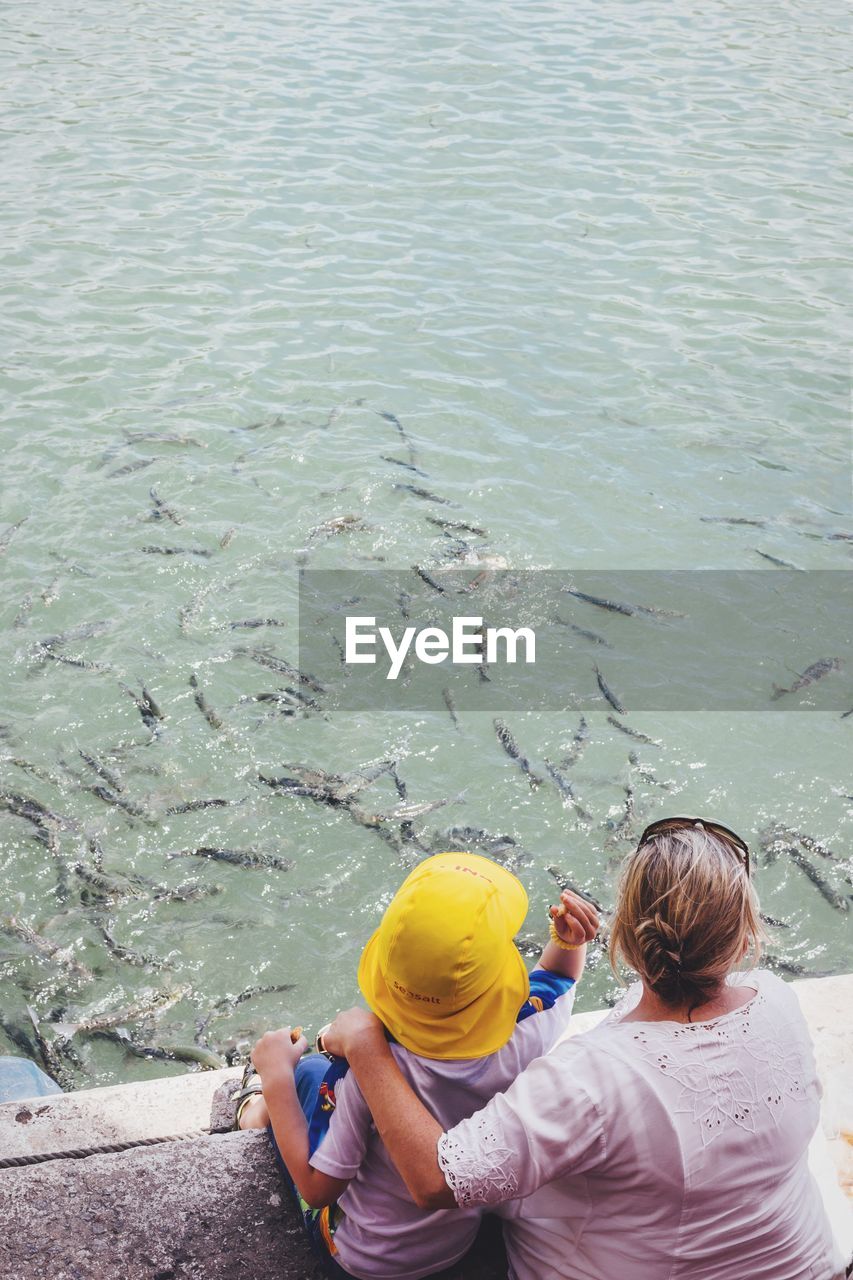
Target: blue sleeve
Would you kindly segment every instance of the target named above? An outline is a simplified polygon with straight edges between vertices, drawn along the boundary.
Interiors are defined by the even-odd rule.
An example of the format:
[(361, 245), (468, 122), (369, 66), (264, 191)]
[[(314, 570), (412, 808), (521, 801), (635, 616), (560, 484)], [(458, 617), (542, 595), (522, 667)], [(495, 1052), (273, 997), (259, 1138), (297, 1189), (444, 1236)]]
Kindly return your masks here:
[(557, 1000), (572, 990), (576, 984), (575, 979), (561, 975), (542, 969), (537, 969), (530, 973), (530, 992), (528, 1000), (522, 1006), (517, 1017), (517, 1022), (521, 1022), (531, 1015), (553, 1007)]

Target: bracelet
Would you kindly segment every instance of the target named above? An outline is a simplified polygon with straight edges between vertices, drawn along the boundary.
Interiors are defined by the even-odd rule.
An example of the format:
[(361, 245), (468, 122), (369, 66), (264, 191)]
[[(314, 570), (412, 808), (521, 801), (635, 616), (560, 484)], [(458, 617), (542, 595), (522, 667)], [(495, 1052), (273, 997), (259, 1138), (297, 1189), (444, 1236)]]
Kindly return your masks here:
[(549, 931), (550, 941), (562, 950), (573, 951), (580, 949), (584, 944), (572, 944), (567, 942), (561, 937), (556, 928), (553, 918), (549, 920)]

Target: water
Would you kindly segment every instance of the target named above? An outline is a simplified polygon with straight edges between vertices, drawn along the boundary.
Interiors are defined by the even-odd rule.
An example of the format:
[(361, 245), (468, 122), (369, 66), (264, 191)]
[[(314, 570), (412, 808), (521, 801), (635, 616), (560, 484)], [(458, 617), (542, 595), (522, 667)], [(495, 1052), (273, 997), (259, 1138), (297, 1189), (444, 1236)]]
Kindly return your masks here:
[[(94, 984), (75, 987), (22, 943), (2, 938), (0, 988), (6, 1021), (24, 1024), (27, 998), (42, 1013), (116, 1007), (140, 992), (190, 981), (194, 991), (140, 1038), (184, 1043), (214, 1003), (253, 984), (294, 983), (292, 992), (250, 999), (212, 1025), (223, 1048), (285, 1019), (315, 1027), (354, 997), (357, 954), (407, 866), (385, 843), (340, 813), (258, 789), (255, 777), (293, 759), (340, 771), (395, 754), (414, 800), (466, 794), (462, 802), (424, 820), (424, 832), (464, 822), (516, 837), (532, 905), (528, 933), (541, 934), (556, 861), (607, 902), (613, 899), (608, 820), (619, 820), (630, 744), (597, 710), (575, 783), (595, 821), (579, 823), (549, 787), (534, 793), (495, 740), (490, 716), (365, 714), (281, 720), (240, 697), (278, 685), (272, 673), (230, 654), (235, 644), (267, 644), (294, 658), (298, 551), (308, 545), (312, 567), (402, 567), (439, 558), (447, 541), (424, 518), (430, 505), (393, 485), (410, 478), (381, 455), (407, 457), (386, 410), (401, 419), (433, 488), (490, 533), (476, 542), (517, 568), (764, 568), (756, 548), (804, 568), (848, 569), (851, 495), (844, 296), (849, 256), (842, 73), (849, 61), (845, 5), (636, 3), (297, 6), (91, 3), (60, 8), (38, 1), (4, 7), (2, 276), (4, 525), (27, 517), (3, 555), (4, 787), (38, 799), (81, 825), (59, 836), (64, 858), (93, 860), (86, 837), (98, 837), (107, 871), (132, 871), (163, 884), (222, 884), (218, 897), (184, 904), (151, 902), (151, 891), (104, 911), (56, 896), (56, 863), (19, 818), (0, 814), (4, 911), (13, 911), (98, 971)], [(639, 752), (670, 792), (634, 777), (640, 821), (668, 811), (711, 811), (752, 837), (771, 820), (807, 831), (850, 858), (850, 670), (835, 675), (839, 703), (831, 713), (639, 714), (631, 722), (665, 745)], [(849, 924), (785, 858), (757, 871), (764, 910), (790, 925), (773, 933), (773, 954), (815, 973), (852, 967)], [(183, 1069), (126, 1057), (114, 1043), (81, 1040), (81, 1084)], [(212, 844), (274, 852), (295, 862), (290, 873), (268, 873), (165, 855)], [(559, 755), (578, 719), (540, 711), (511, 721), (529, 755)], [(37, 640), (96, 619), (112, 628), (62, 651), (110, 671), (33, 661)], [(113, 763), (150, 822), (104, 804), (79, 749)], [(150, 737), (119, 681), (149, 688), (167, 716), (158, 740), (110, 758), (110, 749)], [(135, 968), (105, 953), (97, 927), (107, 917), (119, 942), (170, 960), (163, 972)], [(360, 514), (369, 528), (308, 542), (322, 519)], [(200, 716), (187, 681), (194, 671), (226, 727), (217, 732)], [(582, 1006), (596, 1006), (614, 987), (602, 962), (585, 983)], [(184, 800), (216, 797), (240, 803), (178, 816), (164, 812)], [(224, 624), (253, 616), (281, 620), (283, 628), (233, 633)], [(184, 523), (150, 521), (152, 487)], [(210, 558), (146, 554), (153, 544), (208, 549)], [(701, 515), (760, 518), (764, 527), (704, 524)], [(814, 859), (848, 893), (841, 871)]]

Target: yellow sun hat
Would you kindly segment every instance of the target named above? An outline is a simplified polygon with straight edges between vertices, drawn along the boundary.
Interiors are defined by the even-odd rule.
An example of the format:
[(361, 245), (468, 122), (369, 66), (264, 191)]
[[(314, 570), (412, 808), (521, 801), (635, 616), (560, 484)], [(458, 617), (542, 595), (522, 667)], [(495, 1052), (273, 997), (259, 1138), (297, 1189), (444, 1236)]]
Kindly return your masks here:
[(397, 1042), (413, 1052), (430, 1059), (460, 1059), (482, 1057), (504, 1046), (511, 1036), (520, 1009), (529, 994), (528, 970), (512, 940), (527, 914), (527, 892), (515, 876), (483, 855), (448, 852), (432, 855), (414, 869), (400, 887), (362, 953), (358, 974), (360, 988), (371, 1010), (379, 1017)]

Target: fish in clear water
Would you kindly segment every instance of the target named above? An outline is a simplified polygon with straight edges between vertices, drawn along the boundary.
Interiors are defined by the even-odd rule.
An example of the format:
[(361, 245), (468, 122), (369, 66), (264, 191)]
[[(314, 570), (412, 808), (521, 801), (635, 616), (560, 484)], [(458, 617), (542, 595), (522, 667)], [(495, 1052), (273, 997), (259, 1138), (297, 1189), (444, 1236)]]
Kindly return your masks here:
[(154, 463), (157, 459), (153, 458), (146, 458), (138, 459), (123, 465), (110, 472), (106, 473), (107, 478), (118, 478), (126, 476), (148, 467)]
[(761, 921), (770, 927), (779, 928), (791, 928), (790, 922), (778, 919), (761, 912), (760, 915)]
[(564, 619), (556, 614), (554, 620), (559, 624), (567, 627), (574, 633), (589, 641), (598, 645), (612, 649), (613, 647), (604, 637), (597, 633), (581, 627), (570, 621)]
[(295, 865), (292, 860), (279, 858), (277, 856), (250, 850), (238, 850), (203, 846), (198, 848), (175, 851), (166, 855), (170, 858), (193, 856), (253, 869), (266, 869), (280, 871), (289, 871)]
[(642, 780), (650, 785), (659, 787), (664, 790), (672, 790), (672, 784), (665, 782), (661, 782), (656, 776), (653, 771), (643, 764), (636, 751), (631, 751), (628, 758), (629, 762), (636, 770), (637, 774)]
[(163, 546), (148, 544), (140, 548), (141, 553), (168, 556), (192, 556), (204, 558), (210, 558), (213, 553), (209, 549), (194, 547), (183, 547)]
[(0, 555), (5, 553), (15, 534), (27, 521), (30, 517), (24, 517), (9, 526), (0, 534)]
[(103, 785), (98, 784), (86, 788), (86, 790), (108, 804), (125, 812), (129, 817), (142, 819), (150, 824), (156, 821), (154, 815), (144, 806), (137, 803), (124, 794), (116, 793)]
[(459, 520), (450, 520), (427, 514), (425, 518), (430, 523), (438, 527), (447, 532), (468, 532), (475, 536), (484, 537), (488, 537), (488, 531), (484, 528)]
[(778, 567), (790, 570), (799, 570), (799, 567), (790, 562), (763, 551), (755, 547), (756, 554)]
[(369, 527), (360, 515), (351, 514), (329, 518), (310, 530), (307, 536), (309, 541), (313, 541), (321, 537), (327, 538), (343, 532), (365, 530)]
[(612, 726), (631, 738), (642, 743), (656, 747), (662, 747), (661, 742), (653, 739), (629, 725), (616, 720), (613, 716), (607, 715), (607, 722)]
[(167, 519), (177, 526), (181, 526), (185, 523), (182, 517), (159, 496), (153, 487), (148, 491), (153, 504), (152, 517), (155, 519)]
[(790, 687), (782, 687), (774, 684), (770, 700), (776, 700), (786, 694), (792, 694), (832, 673), (840, 670), (842, 665), (840, 659), (836, 657), (821, 659), (812, 664), (799, 674)]
[(429, 802), (411, 803), (405, 802), (387, 811), (376, 813), (368, 813), (361, 809), (350, 806), (356, 820), (367, 826), (375, 826), (386, 823), (410, 822), (435, 810), (460, 801), (465, 793), (463, 792), (451, 799), (445, 798)]
[(173, 988), (154, 991), (143, 995), (131, 1005), (107, 1012), (85, 1015), (78, 1020), (63, 1020), (49, 1024), (53, 1034), (63, 1039), (69, 1040), (81, 1032), (89, 1033), (114, 1028), (153, 1017), (166, 1011), (185, 998), (191, 993), (191, 984), (182, 984)]
[(205, 884), (194, 881), (189, 881), (172, 888), (162, 886), (158, 887), (153, 894), (152, 901), (156, 903), (185, 903), (200, 900), (223, 893), (223, 886), (215, 883)]
[(623, 716), (627, 714), (627, 710), (616, 695), (608, 686), (597, 664), (593, 669), (595, 673), (598, 686), (605, 699), (618, 714)]
[(393, 487), (398, 490), (410, 492), (421, 499), (443, 505), (454, 505), (451, 500), (433, 493), (425, 488), (408, 483), (395, 483)]
[(220, 730), (225, 726), (221, 718), (206, 700), (196, 675), (192, 673), (189, 678), (189, 684), (193, 692), (195, 704), (211, 728), (215, 730)]
[(552, 876), (561, 892), (567, 890), (576, 894), (590, 903), (600, 915), (608, 915), (609, 911), (592, 893), (572, 880), (563, 869), (555, 865), (551, 865), (546, 868), (548, 874)]
[(389, 411), (381, 410), (378, 413), (381, 418), (393, 425), (406, 447), (410, 465), (415, 468), (417, 460), (417, 455), (415, 447), (411, 439), (406, 432), (398, 417)]
[(428, 478), (425, 472), (411, 462), (388, 455), (381, 455), (382, 460), (390, 464), (396, 465), (424, 478)]
[(681, 613), (652, 606), (624, 603), (593, 595), (565, 585), (562, 590), (575, 598), (608, 611), (626, 616), (647, 615), (645, 616), (676, 618), (686, 616)]
[(79, 755), (88, 766), (115, 792), (124, 792), (126, 788), (123, 780), (119, 774), (107, 766), (95, 756), (79, 748)]
[(590, 739), (589, 725), (584, 716), (581, 715), (578, 727), (573, 736), (567, 752), (561, 760), (558, 767), (561, 771), (573, 766), (581, 757)]
[(232, 630), (243, 629), (255, 629), (263, 627), (285, 627), (285, 623), (273, 618), (254, 618), (250, 619), (232, 621), (224, 625)]
[(232, 650), (233, 656), (244, 656), (249, 658), (253, 661), (310, 688), (315, 692), (321, 693), (325, 692), (324, 686), (313, 676), (301, 671), (286, 660), (262, 650), (248, 648), (240, 646)]
[(25, 1007), (33, 1027), (36, 1041), (45, 1071), (60, 1087), (65, 1092), (73, 1092), (77, 1087), (78, 1081), (64, 1054), (62, 1041), (68, 1038), (56, 1031), (52, 1024), (42, 1023), (35, 1009), (29, 1004)]
[(766, 527), (767, 521), (759, 518), (735, 517), (711, 516), (701, 516), (701, 521), (706, 523), (721, 524), (733, 526), (745, 526), (762, 528)]
[(188, 436), (183, 434), (150, 430), (135, 430), (123, 432), (128, 443), (156, 442), (163, 444), (175, 444), (183, 446), (206, 447), (203, 442), (194, 437)]
[(552, 764), (548, 759), (543, 757), (547, 772), (554, 783), (562, 798), (564, 808), (573, 807), (583, 820), (587, 821), (591, 820), (591, 815), (583, 808), (574, 792), (572, 784), (557, 767)]
[(833, 888), (801, 850), (793, 845), (786, 847), (783, 851), (788, 857), (806, 876), (815, 886), (827, 902), (837, 910), (845, 912), (850, 912), (850, 896), (840, 894)]
[(170, 966), (166, 960), (148, 953), (142, 953), (118, 942), (112, 932), (112, 922), (100, 924), (99, 930), (110, 953), (117, 958), (133, 966), (148, 969), (162, 969)]
[(159, 722), (164, 720), (165, 716), (144, 684), (141, 687), (141, 694), (137, 693), (121, 681), (119, 686), (131, 697), (138, 709), (145, 726), (155, 733), (159, 731)]
[(223, 550), (227, 549), (237, 532), (237, 527), (229, 527), (219, 540), (219, 547)]
[(15, 937), (27, 944), (41, 957), (70, 970), (78, 977), (87, 981), (93, 980), (94, 974), (90, 969), (75, 958), (71, 947), (65, 947), (53, 942), (14, 915), (0, 916), (0, 930), (8, 936)]
[(28, 592), (24, 597), (12, 625), (15, 629), (20, 629), (27, 625), (27, 620), (33, 606), (34, 601), (32, 593)]
[(225, 807), (237, 802), (219, 798), (212, 798), (208, 799), (199, 799), (180, 803), (166, 809), (165, 813), (169, 815), (175, 815), (188, 813), (198, 811), (209, 808), (218, 808)]
[(72, 871), (88, 888), (91, 892), (89, 896), (99, 899), (116, 901), (143, 897), (143, 881), (122, 875), (111, 875), (99, 870), (89, 867), (84, 863), (78, 861), (72, 865)]
[(199, 1065), (202, 1070), (218, 1070), (225, 1066), (224, 1060), (213, 1050), (201, 1045), (144, 1045), (132, 1038), (126, 1029), (120, 1028), (116, 1030), (106, 1030), (95, 1033), (98, 1037), (106, 1038), (122, 1046), (129, 1054), (149, 1060), (164, 1061), (172, 1061)]
[(425, 569), (421, 565), (414, 564), (413, 569), (420, 579), (434, 591), (441, 595), (446, 595), (448, 591)]
[(100, 620), (76, 625), (61, 633), (43, 638), (36, 643), (32, 652), (34, 657), (39, 657), (44, 650), (55, 650), (84, 639), (88, 639), (102, 636), (112, 629), (113, 623), (109, 621)]
[(442, 697), (455, 728), (459, 730), (460, 726), (455, 703), (449, 688), (445, 688), (442, 692)]
[(534, 771), (528, 759), (524, 755), (506, 724), (499, 719), (495, 719), (493, 723), (496, 734), (507, 755), (517, 763), (527, 777), (531, 789), (535, 789), (543, 783), (544, 779)]

